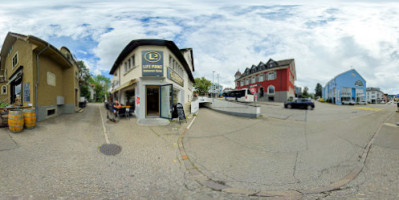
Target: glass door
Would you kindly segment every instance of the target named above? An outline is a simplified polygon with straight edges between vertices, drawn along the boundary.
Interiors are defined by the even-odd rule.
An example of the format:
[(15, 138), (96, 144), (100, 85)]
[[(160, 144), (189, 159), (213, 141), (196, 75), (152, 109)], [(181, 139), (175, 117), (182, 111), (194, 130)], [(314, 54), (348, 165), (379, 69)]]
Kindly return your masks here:
[(173, 94), (172, 96), (173, 90), (173, 85), (171, 84), (166, 84), (168, 85), (164, 85), (160, 86), (160, 101), (161, 108), (160, 117), (163, 118), (171, 119), (172, 118), (173, 102)]

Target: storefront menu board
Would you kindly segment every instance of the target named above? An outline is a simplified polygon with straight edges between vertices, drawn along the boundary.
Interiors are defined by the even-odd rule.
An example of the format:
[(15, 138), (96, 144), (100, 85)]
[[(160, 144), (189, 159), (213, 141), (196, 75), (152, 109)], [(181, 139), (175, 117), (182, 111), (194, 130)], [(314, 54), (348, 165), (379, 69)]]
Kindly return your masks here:
[(183, 104), (177, 103), (176, 107), (178, 115), (179, 121), (180, 123), (180, 120), (184, 120), (182, 119), (186, 120), (186, 119), (183, 106), (181, 105)]
[(30, 83), (28, 82), (26, 83), (25, 84), (23, 88), (24, 92), (24, 102), (30, 102)]
[(142, 51), (142, 76), (163, 76), (163, 51)]

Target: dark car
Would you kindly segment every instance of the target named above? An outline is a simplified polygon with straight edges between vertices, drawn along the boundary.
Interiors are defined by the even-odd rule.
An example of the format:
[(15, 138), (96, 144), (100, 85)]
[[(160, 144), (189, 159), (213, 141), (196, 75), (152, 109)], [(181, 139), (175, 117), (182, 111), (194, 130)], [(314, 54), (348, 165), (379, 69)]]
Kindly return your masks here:
[(315, 105), (314, 104), (311, 100), (302, 98), (301, 98), (290, 101), (284, 103), (284, 107), (289, 109), (294, 108), (302, 108), (310, 110), (314, 109)]

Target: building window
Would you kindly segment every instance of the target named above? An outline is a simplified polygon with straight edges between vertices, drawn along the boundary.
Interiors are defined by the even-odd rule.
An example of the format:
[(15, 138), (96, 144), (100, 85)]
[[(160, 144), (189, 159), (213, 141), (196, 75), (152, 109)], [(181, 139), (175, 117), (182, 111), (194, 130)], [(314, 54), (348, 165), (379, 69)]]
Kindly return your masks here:
[(245, 85), (249, 85), (249, 79), (246, 79), (245, 81)]
[(264, 76), (263, 75), (259, 75), (259, 80), (260, 82), (264, 81)]
[(275, 87), (272, 85), (268, 87), (268, 94), (275, 94)]
[(276, 79), (276, 72), (272, 72), (268, 73), (268, 80), (272, 80)]
[(135, 61), (135, 55), (132, 55), (131, 60), (132, 68), (135, 68), (135, 64), (136, 66)]
[(256, 76), (252, 77), (252, 82), (250, 83), (256, 83)]
[(3, 85), (1, 90), (2, 94), (7, 94), (7, 86)]
[(128, 63), (126, 62), (125, 61), (124, 66), (125, 74), (128, 70)]
[(17, 66), (18, 62), (18, 53), (17, 51), (12, 59), (12, 66), (13, 68)]
[(56, 115), (56, 109), (54, 108), (50, 108), (48, 109), (47, 110), (47, 118), (51, 117)]
[(240, 85), (240, 86), (244, 86), (244, 81), (239, 81), (241, 82)]
[(56, 86), (56, 76), (55, 74), (51, 72), (47, 72), (47, 84), (52, 86)]

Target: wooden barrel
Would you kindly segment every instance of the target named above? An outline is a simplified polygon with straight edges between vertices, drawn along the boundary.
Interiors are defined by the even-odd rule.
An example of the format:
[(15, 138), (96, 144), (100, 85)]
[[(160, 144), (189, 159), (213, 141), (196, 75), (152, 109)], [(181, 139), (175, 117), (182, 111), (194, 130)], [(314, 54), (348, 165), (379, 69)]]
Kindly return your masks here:
[(36, 125), (36, 116), (35, 109), (25, 109), (23, 110), (24, 126), (28, 129), (33, 129)]
[(8, 122), (9, 130), (12, 132), (21, 132), (23, 130), (24, 122), (22, 111), (18, 110), (16, 111), (9, 111)]

